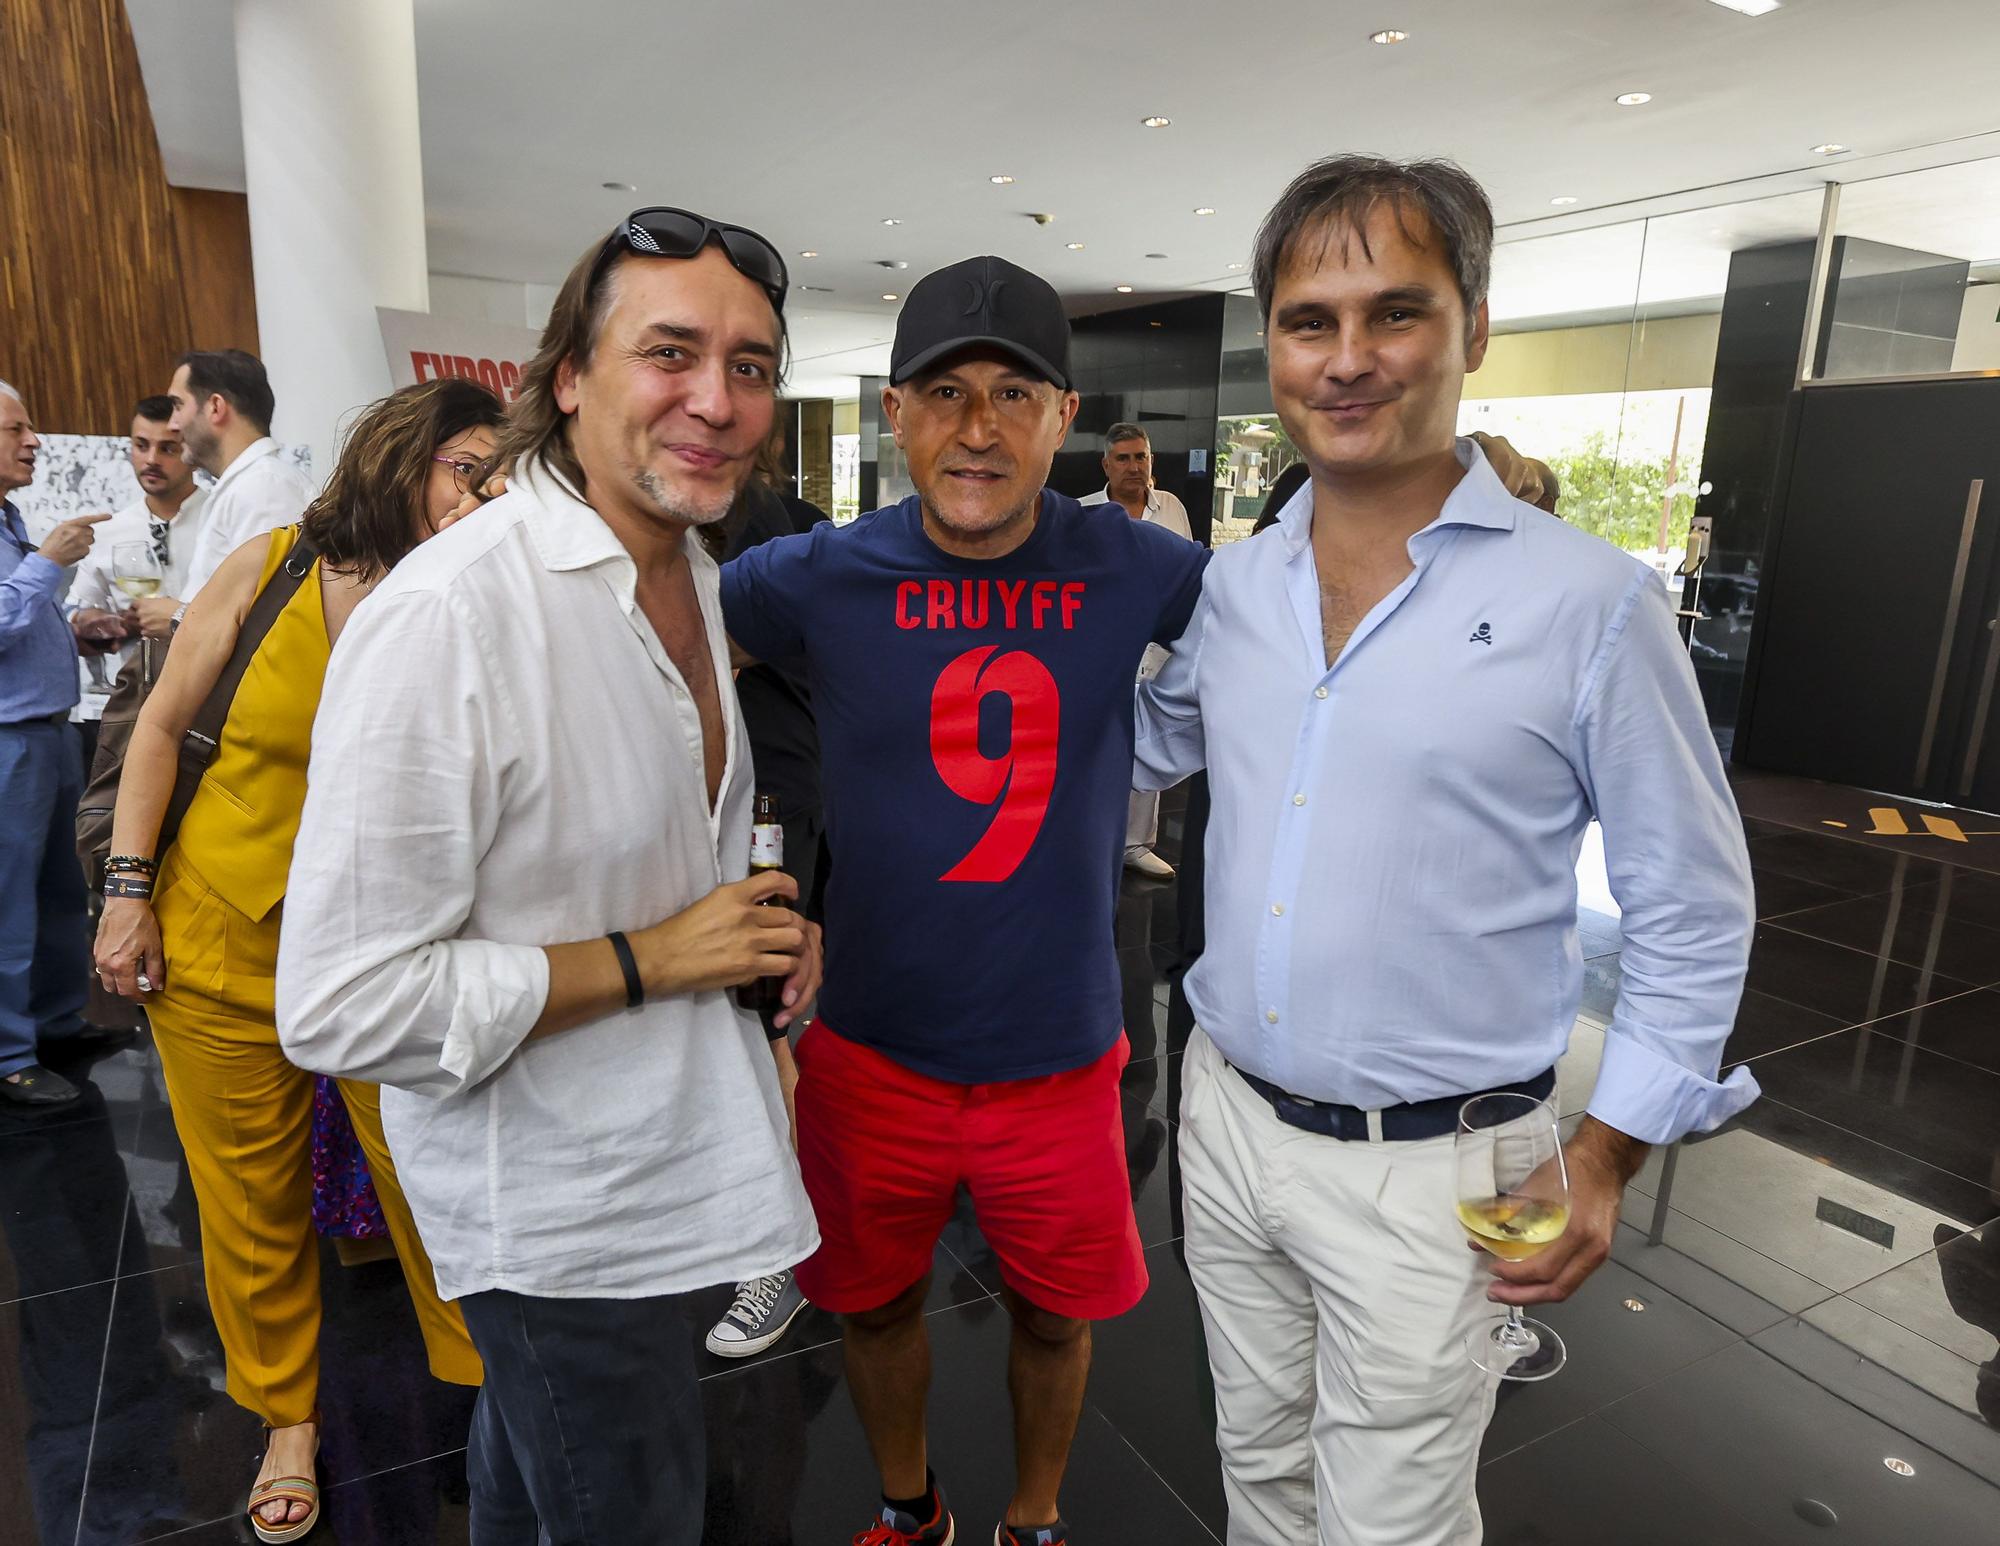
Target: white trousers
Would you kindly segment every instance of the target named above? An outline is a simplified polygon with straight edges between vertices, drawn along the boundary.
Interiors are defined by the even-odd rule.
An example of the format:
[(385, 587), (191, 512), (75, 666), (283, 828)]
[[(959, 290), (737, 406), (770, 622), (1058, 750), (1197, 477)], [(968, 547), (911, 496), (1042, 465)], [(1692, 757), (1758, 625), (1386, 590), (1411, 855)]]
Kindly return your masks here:
[(1151, 848), (1158, 837), (1158, 822), (1161, 799), (1159, 792), (1134, 791), (1130, 793), (1125, 847), (1144, 846)]
[(1227, 1546), (1477, 1546), (1483, 1532), (1474, 1487), (1479, 1450), (1498, 1382), (1469, 1363), (1465, 1334), (1502, 1313), (1483, 1298), (1491, 1279), (1455, 1222), (1454, 1138), (1382, 1143), (1340, 1141), (1284, 1125), (1197, 1028), (1186, 1050), (1180, 1149), (1185, 1202), (1186, 1259), (1200, 1303), (1216, 1394), (1218, 1440), (1229, 1510)]

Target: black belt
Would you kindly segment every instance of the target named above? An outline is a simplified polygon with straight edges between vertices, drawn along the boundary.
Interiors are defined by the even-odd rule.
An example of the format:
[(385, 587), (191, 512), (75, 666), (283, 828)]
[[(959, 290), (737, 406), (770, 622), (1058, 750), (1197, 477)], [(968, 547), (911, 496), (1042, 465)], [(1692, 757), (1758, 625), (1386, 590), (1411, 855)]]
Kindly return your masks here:
[(6, 723), (0, 727), (6, 729), (22, 729), (49, 724), (62, 725), (69, 722), (70, 709), (65, 709), (49, 714), (37, 716), (24, 720)]
[[(1380, 1112), (1381, 1138), (1386, 1141), (1417, 1141), (1456, 1132), (1463, 1103), (1483, 1093), (1515, 1093), (1546, 1101), (1556, 1085), (1554, 1067), (1530, 1080), (1491, 1091), (1449, 1096), (1384, 1108)], [(1229, 1063), (1243, 1081), (1270, 1104), (1279, 1120), (1301, 1130), (1346, 1141), (1367, 1141), (1370, 1136), (1367, 1110), (1353, 1106), (1315, 1101), (1291, 1093)]]

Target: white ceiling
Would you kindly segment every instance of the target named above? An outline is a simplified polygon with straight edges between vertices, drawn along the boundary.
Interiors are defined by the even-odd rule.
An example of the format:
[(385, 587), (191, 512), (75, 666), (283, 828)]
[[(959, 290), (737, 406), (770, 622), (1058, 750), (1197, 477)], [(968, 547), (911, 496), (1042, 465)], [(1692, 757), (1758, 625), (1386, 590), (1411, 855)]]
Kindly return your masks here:
[[(1273, 0), (1253, 8), (1178, 0), (936, 0), (921, 9), (762, 0), (708, 6), (628, 0), (415, 0), (431, 268), (546, 285), (629, 205), (678, 203), (764, 230), (786, 254), (801, 291), (793, 302), (794, 390), (816, 396), (884, 366), (898, 295), (926, 270), (978, 251), (998, 252), (1047, 274), (1078, 307), (1112, 299), (1120, 282), (1149, 293), (1237, 287), (1257, 219), (1301, 164), (1341, 148), (1455, 156), (1491, 191), (1505, 244), (1496, 263), (1496, 314), (1519, 321), (1629, 305), (1635, 292), (1657, 307), (1715, 296), (1732, 247), (1816, 229), (1818, 181), (1970, 156), (1969, 138), (1999, 132), (2000, 3), (1982, 0), (1798, 0), (1755, 20), (1702, 0)], [(127, 0), (170, 180), (191, 186), (243, 186), (229, 0)], [(1939, 226), (1936, 207), (1867, 210), (1872, 236), (1971, 258), (2000, 259), (2000, 199), (1989, 178)], [(1747, 179), (1790, 201), (1655, 220), (1640, 289), (1636, 226), (1521, 244), (1670, 207), (1746, 198), (1751, 190), (1698, 192)], [(1395, 48), (1367, 41), (1383, 26), (1412, 34)], [(1832, 161), (1809, 153), (1827, 140), (1855, 147)], [(1625, 91), (1651, 91), (1646, 107), (1614, 106)], [(604, 191), (606, 179), (635, 183), (637, 194)]]

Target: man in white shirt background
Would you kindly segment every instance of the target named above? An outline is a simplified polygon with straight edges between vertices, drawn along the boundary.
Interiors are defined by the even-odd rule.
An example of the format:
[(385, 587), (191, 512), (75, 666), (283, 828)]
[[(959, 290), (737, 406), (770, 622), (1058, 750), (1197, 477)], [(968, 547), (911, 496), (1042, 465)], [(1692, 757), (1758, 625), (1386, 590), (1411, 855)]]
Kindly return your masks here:
[(208, 494), (202, 529), (190, 561), (183, 601), (188, 600), (235, 549), (255, 537), (299, 519), (314, 490), (308, 478), (283, 456), (268, 432), (276, 401), (262, 362), (242, 350), (190, 351), (177, 362), (168, 394), (173, 404), (172, 431), (181, 438), (185, 460), (217, 479)]
[[(181, 440), (172, 427), (173, 399), (162, 395), (145, 398), (135, 407), (127, 455), (142, 495), (98, 528), (94, 547), (77, 566), (67, 598), (79, 640), (110, 640), (112, 625), (123, 625), (125, 643), (106, 654), (86, 657), (78, 717), (85, 722), (85, 768), (91, 768), (94, 746), (91, 730), (101, 717), (119, 668), (138, 654), (140, 637), (158, 642), (170, 638), (174, 614), (193, 595), (187, 579), (204, 520), (207, 495), (196, 488), (194, 468), (183, 458)], [(162, 579), (159, 595), (133, 601), (117, 589), (114, 579), (116, 552), (122, 544), (147, 544), (160, 563)]]
[[(1177, 496), (1154, 486), (1152, 450), (1147, 432), (1136, 423), (1120, 422), (1106, 430), (1102, 464), (1108, 482), (1104, 490), (1081, 498), (1080, 504), (1119, 503), (1134, 520), (1147, 521), (1190, 541), (1194, 540), (1186, 509)], [(1160, 796), (1157, 790), (1135, 790), (1130, 797), (1125, 852), (1125, 866), (1146, 878), (1172, 880), (1175, 870), (1152, 850), (1158, 836)], [(1150, 645), (1139, 669), (1142, 682), (1155, 675), (1167, 657), (1161, 646)]]
[[(1474, 442), (1454, 438), (1464, 378), (1485, 356), (1493, 216), (1483, 191), (1455, 165), (1343, 156), (1309, 167), (1265, 219), (1253, 259), (1275, 408), (1313, 475), (1268, 533), (1217, 552), (1192, 619), (1159, 677), (1139, 689), (1139, 779), (1161, 788), (1206, 765), (1214, 810), (1206, 841), (1205, 951), (1185, 980), (1197, 1024), (1185, 1054), (1181, 1139), (1188, 1265), (1204, 1316), (1233, 1546), (1472, 1546), (1482, 1537), (1473, 1479), (1495, 1384), (1468, 1359), (1497, 1310), (1567, 1299), (1607, 1257), (1625, 1185), (1652, 1145), (1718, 1126), (1758, 1096), (1747, 1070), (1717, 1077), (1747, 968), (1753, 909), (1744, 835), (1664, 587), (1642, 563), (1510, 496)], [(1574, 865), (1591, 817), (1602, 823), (1611, 889), (1622, 909), (1623, 979), (1588, 1104), (1567, 1136), (1568, 1226), (1545, 1250), (1513, 1263), (1477, 1254), (1459, 1234), (1453, 1134), (1465, 1099), (1501, 1089), (1548, 1101), (1582, 995)]]
[(748, 878), (753, 781), (747, 735), (732, 687), (716, 565), (689, 532), (726, 516), (772, 426), (783, 337), (784, 264), (761, 236), (676, 211), (641, 210), (580, 260), (563, 286), (514, 406), (501, 452), (513, 464), (509, 491), (412, 554), (355, 612), (333, 655), (315, 728), (308, 792), (286, 900), (277, 989), (278, 1032), (299, 1065), (381, 1083), (384, 1127), (443, 1296), (458, 1302), (486, 1368), (468, 1452), (474, 1546), (695, 1546), (703, 1534), (703, 1410), (680, 1293), (783, 1272), (818, 1246), (763, 1025), (726, 991), (762, 976), (787, 976), (777, 1030), (804, 1016), (819, 985), (819, 930), (794, 912), (797, 883), (776, 870)]

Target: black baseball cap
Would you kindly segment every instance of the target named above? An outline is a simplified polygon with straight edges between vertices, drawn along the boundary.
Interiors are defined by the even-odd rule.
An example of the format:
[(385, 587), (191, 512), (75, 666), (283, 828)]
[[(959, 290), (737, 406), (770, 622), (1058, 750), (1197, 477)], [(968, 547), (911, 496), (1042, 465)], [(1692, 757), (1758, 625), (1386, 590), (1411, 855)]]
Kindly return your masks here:
[(928, 274), (912, 288), (899, 317), (892, 353), (889, 381), (895, 385), (962, 348), (983, 344), (1008, 352), (1062, 390), (1071, 390), (1069, 363), (1070, 327), (1058, 292), (1043, 278), (1004, 259), (991, 255), (967, 259)]

